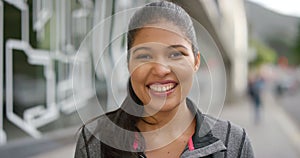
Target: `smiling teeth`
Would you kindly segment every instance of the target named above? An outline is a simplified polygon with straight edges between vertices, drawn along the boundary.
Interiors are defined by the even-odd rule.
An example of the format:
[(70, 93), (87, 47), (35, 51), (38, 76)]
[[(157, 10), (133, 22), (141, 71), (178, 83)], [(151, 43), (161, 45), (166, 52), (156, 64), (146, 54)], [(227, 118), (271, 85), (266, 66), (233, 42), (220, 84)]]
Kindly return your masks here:
[(151, 90), (159, 92), (165, 92), (175, 87), (175, 84), (173, 83), (169, 83), (171, 84), (163, 84), (165, 85), (159, 84), (154, 84), (149, 86)]

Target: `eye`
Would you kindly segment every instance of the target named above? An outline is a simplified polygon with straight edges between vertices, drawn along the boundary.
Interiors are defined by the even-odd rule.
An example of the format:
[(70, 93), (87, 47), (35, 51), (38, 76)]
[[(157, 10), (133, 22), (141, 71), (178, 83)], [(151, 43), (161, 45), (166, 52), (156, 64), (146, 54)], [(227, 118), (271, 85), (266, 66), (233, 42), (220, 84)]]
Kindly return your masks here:
[(152, 58), (150, 55), (146, 54), (140, 54), (136, 56), (136, 59), (147, 60)]
[(183, 56), (183, 53), (179, 51), (173, 51), (175, 52), (171, 52), (169, 56), (169, 58), (175, 58), (173, 59), (179, 58)]

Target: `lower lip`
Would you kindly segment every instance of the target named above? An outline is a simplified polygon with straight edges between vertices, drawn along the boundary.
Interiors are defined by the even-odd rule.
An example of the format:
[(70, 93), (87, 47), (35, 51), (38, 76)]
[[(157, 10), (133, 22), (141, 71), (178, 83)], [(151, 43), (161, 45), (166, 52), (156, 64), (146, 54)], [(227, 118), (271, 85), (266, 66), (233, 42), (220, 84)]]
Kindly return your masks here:
[(160, 97), (165, 97), (170, 95), (174, 92), (176, 87), (178, 86), (176, 85), (175, 87), (167, 91), (163, 92), (158, 92), (153, 90), (149, 88), (150, 93), (155, 96)]

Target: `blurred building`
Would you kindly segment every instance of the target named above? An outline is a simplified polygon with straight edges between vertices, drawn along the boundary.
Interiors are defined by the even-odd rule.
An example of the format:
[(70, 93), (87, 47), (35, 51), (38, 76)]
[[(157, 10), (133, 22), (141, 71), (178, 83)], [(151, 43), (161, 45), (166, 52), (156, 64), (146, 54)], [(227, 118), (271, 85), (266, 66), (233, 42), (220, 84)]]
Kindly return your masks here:
[(247, 83), (247, 74), (248, 69), (247, 65), (248, 57), (248, 37), (247, 22), (244, 4), (244, 0), (235, 0), (231, 1), (221, 0), (194, 0), (180, 1), (172, 0), (185, 8), (195, 20), (199, 21), (207, 30), (213, 38), (219, 49), (222, 55), (226, 71), (227, 81), (227, 100), (234, 100), (238, 97), (242, 95), (245, 91)]

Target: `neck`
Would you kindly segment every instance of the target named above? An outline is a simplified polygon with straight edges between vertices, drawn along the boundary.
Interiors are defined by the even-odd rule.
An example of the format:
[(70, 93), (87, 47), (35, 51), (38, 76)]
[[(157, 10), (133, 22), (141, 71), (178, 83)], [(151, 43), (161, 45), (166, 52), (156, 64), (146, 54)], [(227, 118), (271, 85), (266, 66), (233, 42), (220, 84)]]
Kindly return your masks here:
[(146, 131), (150, 131), (155, 130), (159, 128), (163, 127), (167, 124), (172, 123), (180, 123), (190, 117), (186, 117), (192, 115), (186, 104), (186, 102), (185, 100), (173, 109), (168, 111), (160, 111), (156, 113), (153, 115), (144, 117), (143, 120), (139, 121), (138, 127), (139, 125), (143, 128), (140, 130)]
[(147, 148), (148, 148), (152, 149), (161, 147), (171, 142), (179, 137), (184, 134), (192, 135), (192, 132), (193, 134), (195, 128), (195, 124), (194, 115), (191, 113), (186, 104), (186, 103), (185, 99), (182, 103), (175, 108), (170, 111), (164, 112), (159, 112), (156, 114), (152, 116), (146, 117), (144, 119), (145, 121), (142, 120), (138, 121), (137, 126), (142, 133), (147, 143)]
[(158, 112), (154, 115), (142, 118), (144, 119), (139, 121), (138, 120), (137, 126), (141, 132), (146, 132), (159, 134), (157, 133), (166, 133), (175, 135), (185, 130), (192, 122), (194, 118), (194, 116), (190, 110), (188, 108), (186, 104), (186, 100), (185, 100), (181, 103), (175, 108), (169, 111), (160, 111)]

